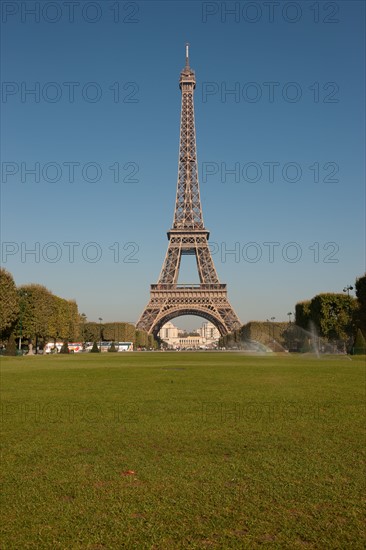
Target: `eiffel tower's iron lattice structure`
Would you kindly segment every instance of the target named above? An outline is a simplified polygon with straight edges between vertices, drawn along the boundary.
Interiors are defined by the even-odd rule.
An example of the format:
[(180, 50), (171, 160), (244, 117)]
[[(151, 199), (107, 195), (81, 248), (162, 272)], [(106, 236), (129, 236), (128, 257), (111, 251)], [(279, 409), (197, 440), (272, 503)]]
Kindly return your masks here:
[[(196, 84), (195, 74), (189, 64), (189, 49), (186, 45), (186, 64), (180, 75), (179, 85), (182, 93), (178, 179), (175, 209), (172, 229), (167, 233), (169, 241), (168, 248), (158, 282), (151, 285), (150, 299), (137, 324), (137, 328), (156, 335), (164, 324), (173, 318), (183, 315), (197, 315), (204, 318), (215, 324), (222, 336), (240, 327), (241, 323), (227, 298), (226, 284), (220, 284), (208, 245), (209, 232), (204, 227), (200, 196), (196, 149), (196, 140), (193, 97)], [(188, 254), (196, 256), (200, 284), (178, 284), (178, 279), (181, 257)]]

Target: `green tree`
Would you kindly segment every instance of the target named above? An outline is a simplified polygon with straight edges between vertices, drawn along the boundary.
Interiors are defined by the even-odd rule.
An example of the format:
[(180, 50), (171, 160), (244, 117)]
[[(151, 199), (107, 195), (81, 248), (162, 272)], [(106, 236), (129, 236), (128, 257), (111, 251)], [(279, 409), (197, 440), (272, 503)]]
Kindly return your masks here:
[(64, 341), (62, 346), (60, 350), (60, 353), (63, 354), (69, 354), (68, 342), (66, 341)]
[(15, 337), (13, 333), (10, 334), (6, 347), (5, 355), (8, 356), (15, 356), (16, 354), (16, 346)]
[(126, 342), (132, 341), (135, 345), (136, 341), (136, 330), (134, 325), (130, 323), (124, 323), (124, 341), (128, 341)]
[(327, 293), (316, 295), (311, 301), (310, 306), (310, 319), (315, 323), (320, 335), (325, 337), (330, 340), (340, 340), (347, 341), (353, 334), (353, 314), (357, 305), (355, 299), (349, 296), (343, 294)]
[(149, 348), (156, 349), (157, 349), (158, 345), (157, 341), (155, 340), (153, 335), (151, 334), (149, 335), (148, 336), (148, 344)]
[(361, 305), (366, 308), (366, 274), (363, 275), (363, 276), (356, 279), (355, 287), (356, 289), (356, 296)]
[(117, 350), (115, 346), (115, 344), (113, 341), (111, 345), (108, 349), (108, 352), (117, 352)]
[(107, 341), (119, 341), (118, 336), (118, 325), (120, 325), (121, 324), (116, 322), (112, 322), (110, 323), (104, 323), (103, 326), (103, 338)]
[(366, 341), (360, 329), (358, 329), (357, 332), (356, 337), (353, 348), (353, 354), (356, 355), (362, 355), (366, 354)]
[[(22, 301), (22, 331), (23, 337), (33, 342), (44, 342), (49, 338), (52, 325), (52, 321), (54, 297), (50, 291), (42, 285), (34, 284), (21, 286), (19, 290)], [(17, 330), (19, 334), (20, 327), (18, 322)]]
[(86, 322), (84, 326), (85, 336), (85, 340), (89, 342), (96, 341), (98, 341), (100, 337), (100, 327), (99, 323), (93, 322)]
[(366, 334), (366, 274), (356, 280), (355, 286), (357, 301), (357, 308), (355, 312), (355, 322), (357, 327), (362, 331), (365, 336)]
[(65, 300), (57, 296), (52, 295), (51, 300), (51, 313), (48, 326), (48, 337), (52, 338), (56, 343), (56, 340), (68, 340), (72, 340), (71, 335), (69, 329), (69, 308), (67, 300)]
[(69, 340), (75, 342), (80, 340), (81, 334), (79, 324), (79, 317), (78, 308), (77, 304), (75, 300), (67, 300), (68, 312), (67, 318), (68, 332), (67, 336)]
[(100, 351), (98, 347), (98, 345), (96, 341), (94, 341), (93, 346), (90, 352), (93, 353), (99, 353)]
[(79, 316), (79, 333), (81, 337), (83, 344), (86, 342), (86, 333), (85, 326), (87, 321), (87, 317), (85, 313), (81, 313)]
[(296, 304), (295, 309), (295, 321), (296, 325), (306, 330), (310, 329), (309, 328), (309, 323), (311, 319), (310, 314), (311, 316), (310, 309), (310, 301), (304, 301)]
[(103, 339), (107, 341), (113, 341), (117, 342), (124, 341), (131, 341), (135, 342), (136, 335), (135, 332), (135, 327), (131, 323), (121, 322), (111, 322), (109, 323), (104, 323), (102, 326)]
[(109, 323), (105, 323), (102, 325), (103, 329), (103, 338), (107, 341), (114, 341), (118, 342), (127, 341), (131, 341), (136, 345), (136, 330), (133, 324), (125, 322), (113, 322)]
[(19, 296), (12, 275), (6, 270), (0, 267), (0, 338), (7, 338), (10, 334), (16, 323), (19, 316), (20, 309), (19, 306)]
[(137, 347), (144, 347), (148, 346), (148, 335), (145, 331), (137, 330), (135, 332), (135, 343)]

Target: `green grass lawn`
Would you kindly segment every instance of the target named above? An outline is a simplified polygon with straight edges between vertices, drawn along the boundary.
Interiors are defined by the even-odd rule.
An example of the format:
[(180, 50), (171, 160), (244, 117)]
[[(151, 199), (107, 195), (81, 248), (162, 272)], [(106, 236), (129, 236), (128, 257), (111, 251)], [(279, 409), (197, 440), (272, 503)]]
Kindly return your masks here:
[(2, 358), (2, 450), (1, 549), (84, 549), (275, 548), (360, 549), (364, 547), (363, 514), (365, 500), (364, 453), (365, 359), (340, 357), (317, 358), (289, 356), (248, 356), (237, 353), (121, 353), (96, 355)]

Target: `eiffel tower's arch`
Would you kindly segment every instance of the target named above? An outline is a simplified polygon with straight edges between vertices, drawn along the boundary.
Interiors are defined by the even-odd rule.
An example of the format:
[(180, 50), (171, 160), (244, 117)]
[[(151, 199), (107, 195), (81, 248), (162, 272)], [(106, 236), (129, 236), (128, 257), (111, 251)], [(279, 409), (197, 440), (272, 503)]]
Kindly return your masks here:
[(151, 328), (151, 333), (156, 337), (163, 326), (168, 322), (175, 318), (187, 315), (191, 315), (200, 317), (205, 319), (213, 324), (219, 331), (221, 336), (226, 335), (228, 332), (225, 326), (222, 321), (215, 312), (210, 311), (207, 309), (203, 309), (198, 307), (194, 308), (191, 307), (186, 309), (174, 308), (170, 309), (167, 313), (163, 313), (155, 320), (154, 324)]

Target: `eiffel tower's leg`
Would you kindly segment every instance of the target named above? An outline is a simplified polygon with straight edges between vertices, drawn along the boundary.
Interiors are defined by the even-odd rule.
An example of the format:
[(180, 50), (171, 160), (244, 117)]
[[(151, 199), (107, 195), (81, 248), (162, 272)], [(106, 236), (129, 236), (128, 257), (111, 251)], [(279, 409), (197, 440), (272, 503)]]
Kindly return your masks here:
[(219, 280), (216, 271), (207, 242), (202, 246), (198, 246), (196, 249), (196, 254), (197, 266), (200, 278), (201, 283), (214, 284), (218, 284)]
[(165, 259), (163, 265), (161, 273), (159, 279), (159, 283), (168, 284), (173, 284), (177, 283), (178, 279), (180, 265), (181, 259), (181, 250), (180, 246), (173, 245), (170, 240), (168, 247)]
[(143, 330), (151, 334), (156, 320), (160, 312), (161, 307), (156, 307), (152, 302), (152, 300), (150, 300), (144, 311), (141, 316), (136, 326), (139, 330)]

